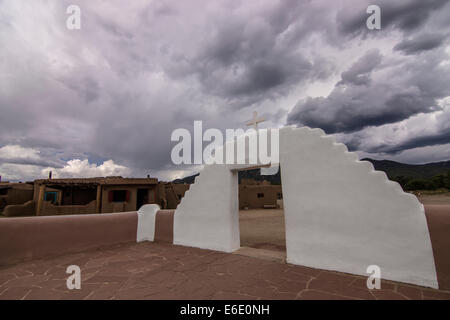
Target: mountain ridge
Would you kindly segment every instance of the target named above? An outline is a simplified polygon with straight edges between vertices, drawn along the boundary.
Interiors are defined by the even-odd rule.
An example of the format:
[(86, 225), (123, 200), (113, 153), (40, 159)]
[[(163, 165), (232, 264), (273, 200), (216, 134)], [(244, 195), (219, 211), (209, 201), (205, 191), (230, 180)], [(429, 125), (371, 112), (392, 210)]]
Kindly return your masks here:
[[(360, 161), (367, 161), (371, 162), (376, 170), (385, 172), (389, 178), (389, 179), (397, 181), (403, 185), (412, 180), (429, 180), (438, 175), (445, 175), (450, 174), (450, 160), (420, 164), (408, 164), (390, 160), (377, 160), (369, 158), (364, 158)], [(261, 175), (259, 169), (252, 169), (254, 170), (240, 171), (239, 174), (239, 182), (240, 184), (242, 179), (253, 179), (259, 181), (266, 180), (273, 184), (281, 184), (280, 170), (276, 175), (269, 176)], [(195, 182), (195, 178), (199, 173), (179, 179), (172, 180), (173, 183), (186, 183), (190, 184)]]

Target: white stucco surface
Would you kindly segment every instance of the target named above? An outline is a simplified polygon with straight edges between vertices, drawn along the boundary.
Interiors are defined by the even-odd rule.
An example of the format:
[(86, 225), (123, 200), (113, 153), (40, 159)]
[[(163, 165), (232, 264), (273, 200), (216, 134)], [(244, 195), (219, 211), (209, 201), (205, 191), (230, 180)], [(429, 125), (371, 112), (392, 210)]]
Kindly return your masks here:
[(227, 165), (207, 165), (196, 178), (195, 182), (185, 194), (174, 215), (174, 244), (183, 245), (207, 249), (217, 250), (227, 252), (232, 252), (240, 248), (239, 227), (238, 198), (238, 176), (236, 172), (231, 172)]
[(148, 241), (154, 241), (155, 227), (155, 220), (157, 211), (161, 208), (155, 204), (148, 204), (143, 206), (139, 209), (137, 213), (138, 217), (137, 234), (137, 242)]
[(381, 267), (381, 278), (438, 288), (433, 253), (423, 206), (415, 196), (404, 192), (399, 184), (388, 180), (384, 172), (375, 171), (370, 162), (359, 161), (356, 154), (348, 152), (346, 146), (335, 142), (333, 138), (325, 135), (322, 130), (305, 128), (284, 128), (280, 133), (280, 159), (286, 229), (287, 259), (289, 263), (330, 270), (366, 275), (366, 267), (373, 264)]
[[(424, 209), (415, 196), (403, 192), (399, 184), (388, 180), (384, 172), (375, 171), (371, 163), (358, 160), (357, 154), (348, 152), (346, 146), (338, 143), (319, 129), (285, 127), (280, 130), (280, 160), (286, 229), (287, 262), (294, 264), (355, 274), (366, 275), (367, 265), (378, 265), (381, 269), (381, 278), (438, 288), (434, 260)], [(174, 220), (174, 244), (231, 252), (239, 248), (238, 182), (236, 169), (246, 167), (246, 165), (207, 165), (187, 192), (175, 213)]]

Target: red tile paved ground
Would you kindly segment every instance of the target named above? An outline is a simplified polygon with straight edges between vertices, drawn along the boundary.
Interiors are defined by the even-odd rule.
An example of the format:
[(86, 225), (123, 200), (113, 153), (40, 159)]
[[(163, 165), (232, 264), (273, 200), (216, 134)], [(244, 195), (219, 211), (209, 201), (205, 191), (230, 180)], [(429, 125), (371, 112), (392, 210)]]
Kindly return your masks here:
[[(100, 250), (74, 254), (42, 260), (38, 260), (0, 268), (0, 299), (450, 299), (450, 292), (435, 290), (391, 282), (382, 282), (382, 290), (368, 290), (365, 284), (367, 278), (297, 266), (238, 255), (165, 244), (145, 242), (147, 243), (122, 245)], [(72, 264), (80, 265), (82, 274), (82, 290), (68, 290), (66, 286), (66, 267)]]

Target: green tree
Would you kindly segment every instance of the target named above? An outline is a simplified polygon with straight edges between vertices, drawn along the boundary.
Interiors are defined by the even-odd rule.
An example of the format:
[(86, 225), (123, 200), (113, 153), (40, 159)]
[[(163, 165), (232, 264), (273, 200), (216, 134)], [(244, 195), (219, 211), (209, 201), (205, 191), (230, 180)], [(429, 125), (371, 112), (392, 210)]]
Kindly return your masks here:
[(393, 180), (399, 183), (404, 190), (406, 190), (406, 186), (407, 184), (411, 179), (410, 177), (406, 177), (401, 175), (399, 176), (397, 176), (392, 179)]
[(448, 189), (450, 189), (450, 171), (448, 171), (446, 177), (445, 175), (444, 183), (444, 187)]
[(424, 180), (416, 179), (412, 179), (414, 180), (410, 180), (405, 186), (406, 190), (421, 190), (428, 189), (428, 185), (426, 181)]
[(446, 176), (442, 174), (440, 174), (433, 177), (431, 182), (433, 189), (445, 188), (445, 182)]

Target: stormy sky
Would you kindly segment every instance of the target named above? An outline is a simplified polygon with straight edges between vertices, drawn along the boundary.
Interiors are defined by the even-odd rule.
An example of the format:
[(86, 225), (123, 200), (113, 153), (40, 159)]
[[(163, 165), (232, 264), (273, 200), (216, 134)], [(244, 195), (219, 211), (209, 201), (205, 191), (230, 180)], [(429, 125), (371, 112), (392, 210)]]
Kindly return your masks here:
[[(262, 127), (280, 127), (287, 125), (318, 127), (345, 143), (362, 157), (389, 159), (410, 163), (423, 163), (450, 159), (450, 0), (444, 0), (319, 0), (215, 1), (199, 0), (177, 1), (112, 1), (0, 0), (0, 174), (3, 180), (27, 180), (46, 177), (50, 169), (59, 177), (122, 175), (144, 177), (149, 174), (166, 180), (190, 174), (194, 168), (171, 165), (170, 152), (175, 143), (169, 140), (175, 128), (192, 128), (194, 120), (202, 120), (204, 128), (241, 128), (256, 110), (268, 120)], [(367, 8), (371, 3), (381, 6), (381, 31), (366, 28)], [(73, 3), (81, 8), (81, 30), (68, 30), (66, 9)]]

